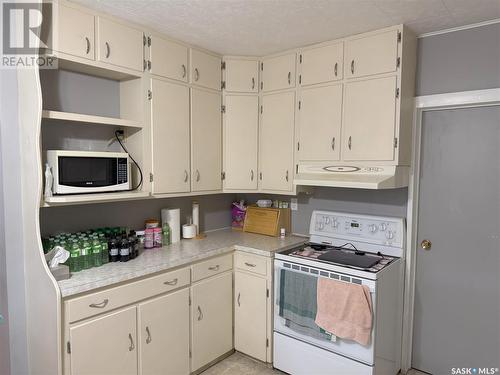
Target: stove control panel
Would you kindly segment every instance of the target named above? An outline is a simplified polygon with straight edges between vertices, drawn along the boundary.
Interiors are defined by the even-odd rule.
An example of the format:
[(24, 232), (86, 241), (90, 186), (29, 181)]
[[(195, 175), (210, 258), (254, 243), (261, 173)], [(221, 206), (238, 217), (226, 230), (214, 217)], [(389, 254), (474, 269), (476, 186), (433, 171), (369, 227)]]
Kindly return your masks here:
[(400, 218), (383, 217), (367, 215), (359, 215), (322, 211), (314, 211), (311, 218), (310, 229), (310, 234), (335, 238), (342, 238), (347, 241), (350, 239), (357, 241), (393, 246), (402, 246), (404, 231), (404, 220)]

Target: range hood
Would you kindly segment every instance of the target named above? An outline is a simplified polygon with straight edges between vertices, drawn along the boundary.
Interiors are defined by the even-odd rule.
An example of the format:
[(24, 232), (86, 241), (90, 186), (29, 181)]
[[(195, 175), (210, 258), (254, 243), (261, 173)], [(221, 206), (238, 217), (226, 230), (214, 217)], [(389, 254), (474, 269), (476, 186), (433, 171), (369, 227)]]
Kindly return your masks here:
[(409, 180), (409, 166), (364, 166), (342, 165), (333, 165), (299, 165), (298, 172), (295, 176), (294, 185), (311, 186), (336, 187), (370, 189), (389, 189), (407, 187)]

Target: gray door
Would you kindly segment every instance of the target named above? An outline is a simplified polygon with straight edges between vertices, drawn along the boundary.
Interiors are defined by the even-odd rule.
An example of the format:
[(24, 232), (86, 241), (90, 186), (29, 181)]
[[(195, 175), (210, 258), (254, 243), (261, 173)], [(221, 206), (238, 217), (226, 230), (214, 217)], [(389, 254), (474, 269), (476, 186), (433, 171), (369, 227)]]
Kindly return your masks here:
[[(425, 112), (423, 116), (419, 208), (416, 265), (416, 279), (412, 367), (437, 375), (452, 373), (452, 368), (500, 368), (500, 202), (500, 107), (487, 107)], [(429, 250), (424, 250), (420, 243), (427, 238), (433, 244)]]

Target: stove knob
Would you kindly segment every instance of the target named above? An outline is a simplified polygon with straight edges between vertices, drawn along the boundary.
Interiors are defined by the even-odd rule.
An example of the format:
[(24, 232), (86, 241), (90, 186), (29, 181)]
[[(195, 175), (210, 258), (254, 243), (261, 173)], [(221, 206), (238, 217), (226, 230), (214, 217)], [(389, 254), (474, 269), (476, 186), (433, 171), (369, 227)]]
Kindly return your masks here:
[(385, 223), (381, 223), (379, 226), (380, 231), (385, 231), (387, 228), (387, 224)]
[(373, 233), (375, 233), (377, 230), (377, 226), (373, 224), (369, 225), (369, 231)]
[(387, 231), (386, 234), (386, 238), (389, 239), (393, 239), (394, 237), (394, 233), (391, 231)]

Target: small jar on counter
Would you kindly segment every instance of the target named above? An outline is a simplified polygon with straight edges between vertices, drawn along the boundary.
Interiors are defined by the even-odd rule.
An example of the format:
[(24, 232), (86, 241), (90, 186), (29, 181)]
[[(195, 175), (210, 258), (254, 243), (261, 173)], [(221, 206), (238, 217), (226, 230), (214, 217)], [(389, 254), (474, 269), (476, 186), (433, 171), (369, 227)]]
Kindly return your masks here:
[(154, 229), (152, 228), (146, 228), (145, 232), (144, 241), (144, 249), (152, 249), (154, 246)]
[(154, 247), (158, 248), (161, 247), (162, 247), (162, 229), (158, 227), (154, 228), (153, 227), (154, 241)]

